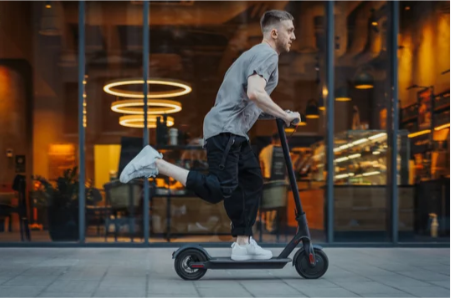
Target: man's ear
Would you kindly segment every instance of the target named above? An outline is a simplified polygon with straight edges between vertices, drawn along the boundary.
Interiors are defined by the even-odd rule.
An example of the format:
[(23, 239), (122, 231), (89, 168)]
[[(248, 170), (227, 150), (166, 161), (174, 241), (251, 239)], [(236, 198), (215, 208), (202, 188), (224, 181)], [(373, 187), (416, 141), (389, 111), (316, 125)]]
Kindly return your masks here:
[(277, 38), (278, 34), (278, 33), (277, 29), (272, 29), (271, 32), (271, 37), (273, 38)]

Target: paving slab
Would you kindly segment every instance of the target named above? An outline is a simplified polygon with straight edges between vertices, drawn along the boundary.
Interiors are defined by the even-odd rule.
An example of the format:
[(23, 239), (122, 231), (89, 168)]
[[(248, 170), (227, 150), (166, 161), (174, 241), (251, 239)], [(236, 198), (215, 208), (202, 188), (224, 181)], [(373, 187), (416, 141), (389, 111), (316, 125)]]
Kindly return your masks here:
[[(316, 280), (306, 280), (299, 276), (292, 264), (287, 264), (282, 270), (209, 270), (202, 279), (195, 281), (183, 281), (175, 272), (172, 257), (173, 248), (0, 248), (0, 297), (450, 297), (450, 248), (325, 248), (330, 263), (328, 272), (321, 278)], [(213, 256), (227, 256), (231, 249), (215, 248), (207, 250)], [(273, 253), (278, 254), (282, 250), (274, 247)]]

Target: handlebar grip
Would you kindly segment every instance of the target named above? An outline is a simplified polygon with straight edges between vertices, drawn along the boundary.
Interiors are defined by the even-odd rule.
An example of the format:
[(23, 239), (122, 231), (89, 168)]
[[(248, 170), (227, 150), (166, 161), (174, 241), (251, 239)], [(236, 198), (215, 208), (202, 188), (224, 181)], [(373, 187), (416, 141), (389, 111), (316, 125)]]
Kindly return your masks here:
[(294, 126), (295, 126), (299, 124), (301, 120), (300, 118), (298, 118), (294, 119), (290, 124)]

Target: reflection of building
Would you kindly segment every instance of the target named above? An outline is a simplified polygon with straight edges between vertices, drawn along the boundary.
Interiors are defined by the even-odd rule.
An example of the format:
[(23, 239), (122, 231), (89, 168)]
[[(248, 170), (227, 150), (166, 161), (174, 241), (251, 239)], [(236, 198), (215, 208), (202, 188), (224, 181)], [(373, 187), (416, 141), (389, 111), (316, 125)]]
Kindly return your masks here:
[[(273, 99), (285, 109), (300, 111), (308, 119), (295, 132), (288, 132), (302, 200), (316, 241), (326, 241), (327, 201), (327, 164), (334, 163), (334, 241), (391, 241), (390, 202), (390, 182), (395, 169), (391, 164), (390, 138), (392, 130), (389, 93), (390, 62), (390, 6), (387, 1), (337, 1), (334, 8), (335, 22), (334, 69), (335, 85), (334, 124), (328, 122), (326, 71), (326, 16), (324, 2), (280, 1), (199, 1), (151, 2), (149, 13), (149, 53), (144, 53), (143, 2), (86, 2), (84, 31), (80, 31), (78, 2), (24, 2), (2, 1), (0, 7), (0, 151), (0, 207), (17, 204), (10, 186), (16, 174), (23, 172), (15, 157), (25, 156), (25, 174), (55, 179), (80, 162), (84, 177), (102, 196), (101, 200), (87, 202), (86, 242), (105, 242), (105, 229), (113, 232), (117, 223), (118, 241), (145, 240), (143, 233), (145, 193), (140, 185), (118, 186), (115, 182), (122, 160), (141, 146), (143, 135), (144, 102), (142, 82), (117, 87), (126, 94), (109, 94), (103, 89), (108, 83), (143, 78), (143, 57), (148, 56), (149, 80), (184, 83), (191, 90), (179, 96), (163, 96), (175, 90), (186, 90), (182, 85), (148, 84), (149, 140), (153, 144), (157, 143), (167, 158), (181, 166), (206, 170), (201, 144), (191, 143), (202, 136), (202, 119), (211, 107), (225, 71), (242, 52), (261, 41), (259, 18), (267, 9), (286, 9), (294, 15), (297, 39), (290, 53), (280, 56), (279, 84), (273, 94)], [(399, 135), (397, 173), (400, 241), (426, 241), (431, 239), (430, 218), (436, 215), (439, 223), (439, 240), (449, 241), (449, 53), (449, 2), (400, 2), (398, 63)], [(204, 205), (175, 182), (159, 177), (150, 205), (150, 243), (174, 237), (178, 241), (209, 241), (228, 240), (228, 222), (221, 205)], [(49, 241), (47, 209), (38, 205), (38, 200), (28, 200), (30, 223), (43, 223), (44, 231), (32, 231), (32, 242)], [(20, 241), (18, 214), (0, 214), (0, 242)], [(267, 137), (276, 129), (272, 121), (259, 121), (250, 132), (256, 154), (268, 143)], [(176, 145), (169, 146), (165, 125), (157, 132), (157, 116), (167, 113), (167, 127), (178, 129)], [(283, 234), (295, 225), (289, 193)], [(328, 162), (326, 132), (334, 129), (334, 152)], [(79, 47), (84, 40), (84, 72), (80, 74)], [(263, 242), (275, 241), (275, 234), (263, 233)], [(4, 234), (4, 228), (11, 221), (12, 233)], [(113, 233), (108, 233), (106, 240), (113, 241)], [(80, 122), (84, 128), (84, 134), (80, 134)], [(354, 105), (359, 112), (354, 119)], [(123, 147), (128, 139), (131, 147)], [(426, 88), (408, 88), (414, 85)], [(79, 90), (83, 91), (80, 103)]]

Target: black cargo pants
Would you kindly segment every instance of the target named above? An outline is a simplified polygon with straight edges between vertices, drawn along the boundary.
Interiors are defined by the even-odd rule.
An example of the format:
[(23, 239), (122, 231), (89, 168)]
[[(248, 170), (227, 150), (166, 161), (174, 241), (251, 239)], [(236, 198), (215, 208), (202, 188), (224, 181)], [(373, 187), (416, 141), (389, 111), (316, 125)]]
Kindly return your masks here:
[(224, 133), (210, 138), (206, 141), (207, 158), (209, 166), (209, 174), (205, 175), (196, 171), (190, 171), (187, 178), (186, 189), (192, 191), (202, 199), (208, 202), (216, 204), (224, 200), (224, 206), (227, 213), (232, 222), (232, 236), (252, 236), (252, 227), (255, 222), (262, 192), (263, 184), (261, 169), (258, 161), (251, 148), (249, 141), (244, 137), (228, 133)]

